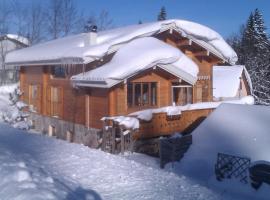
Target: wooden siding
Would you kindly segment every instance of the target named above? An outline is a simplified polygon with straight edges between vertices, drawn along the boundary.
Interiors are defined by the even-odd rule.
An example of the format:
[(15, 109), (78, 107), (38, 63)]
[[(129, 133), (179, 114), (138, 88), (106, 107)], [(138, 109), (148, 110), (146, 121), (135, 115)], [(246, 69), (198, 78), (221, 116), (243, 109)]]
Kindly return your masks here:
[[(108, 90), (95, 88), (84, 88), (74, 89), (69, 79), (72, 75), (80, 73), (84, 70), (87, 71), (100, 66), (112, 59), (113, 53), (101, 60), (93, 62), (85, 66), (81, 65), (74, 66), (68, 66), (67, 71), (69, 72), (67, 78), (53, 78), (51, 74), (51, 66), (33, 66), (21, 67), (20, 74), (20, 86), (24, 92), (22, 98), (27, 104), (29, 101), (29, 86), (32, 84), (39, 85), (40, 101), (36, 104), (39, 106), (38, 113), (51, 117), (51, 87), (55, 87), (60, 88), (62, 102), (59, 106), (61, 115), (58, 117), (64, 120), (84, 125), (95, 128), (101, 128), (102, 124), (100, 120), (103, 116), (107, 116), (126, 115), (132, 112), (144, 109), (167, 106), (172, 104), (172, 91), (171, 87), (173, 82), (179, 82), (178, 78), (158, 68), (145, 71), (127, 80), (127, 82), (157, 82), (157, 106), (151, 107), (135, 107), (129, 108), (127, 105), (127, 83), (121, 83)], [(158, 38), (178, 48), (194, 61), (199, 67), (199, 76), (210, 77), (206, 80), (198, 80), (193, 87), (193, 103), (198, 102), (197, 94), (199, 87), (204, 87), (205, 91), (202, 96), (202, 101), (210, 101), (213, 99), (212, 90), (212, 66), (223, 61), (211, 54), (207, 54), (206, 50), (195, 44), (190, 45), (187, 40), (177, 33), (169, 34), (169, 32), (165, 32), (156, 36)], [(190, 120), (196, 118), (195, 114), (186, 114), (181, 117), (181, 123), (186, 127)], [(183, 82), (179, 84), (187, 84)], [(165, 134), (169, 133), (165, 131)]]
[(137, 134), (136, 132), (135, 138), (149, 138), (162, 136), (169, 135), (176, 132), (185, 132), (187, 133), (194, 129), (197, 125), (213, 111), (213, 109), (202, 109), (200, 110), (182, 111), (181, 115), (171, 116), (167, 116), (167, 113), (154, 113), (151, 121), (147, 122), (143, 121), (140, 121), (140, 128), (138, 132)]

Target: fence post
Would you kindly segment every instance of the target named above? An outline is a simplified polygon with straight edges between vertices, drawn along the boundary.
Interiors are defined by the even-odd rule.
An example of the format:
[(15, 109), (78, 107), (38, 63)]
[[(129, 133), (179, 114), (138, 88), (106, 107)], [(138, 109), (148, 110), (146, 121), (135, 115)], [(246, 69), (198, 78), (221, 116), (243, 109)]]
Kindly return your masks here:
[(115, 149), (116, 145), (115, 147), (116, 142), (115, 144), (115, 139), (116, 133), (115, 135), (116, 130), (115, 132), (115, 126), (112, 126), (112, 139), (111, 137), (112, 141), (112, 144), (111, 142), (112, 146), (112, 154), (115, 154), (115, 150), (116, 148)]
[(122, 127), (120, 127), (120, 131), (121, 141), (121, 154), (125, 153), (124, 152), (124, 138), (123, 131)]

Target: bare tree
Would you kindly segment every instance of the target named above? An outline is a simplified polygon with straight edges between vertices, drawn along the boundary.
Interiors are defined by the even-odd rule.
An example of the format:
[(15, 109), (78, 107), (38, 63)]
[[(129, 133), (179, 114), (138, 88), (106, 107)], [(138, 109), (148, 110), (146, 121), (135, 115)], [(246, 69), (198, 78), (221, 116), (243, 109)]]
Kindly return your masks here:
[(76, 7), (74, 3), (74, 0), (63, 0), (62, 17), (62, 27), (63, 35), (66, 36), (75, 31), (76, 30), (74, 30), (77, 24), (78, 20), (78, 12)]
[(62, 10), (63, 5), (63, 1), (61, 0), (50, 0), (50, 2), (48, 6), (47, 12), (48, 20), (48, 33), (53, 37), (51, 38), (55, 39), (61, 36), (61, 31), (62, 21), (61, 23), (62, 17), (63, 12), (62, 14), (63, 8)]
[(10, 20), (12, 12), (11, 5), (9, 1), (3, 0), (1, 1), (0, 2), (0, 34), (2, 35), (8, 33), (10, 26)]
[(14, 12), (15, 23), (14, 23), (17, 29), (17, 31), (18, 35), (22, 36), (27, 37), (30, 43), (32, 44), (36, 44), (45, 39), (45, 35), (44, 35), (46, 24), (45, 16), (44, 11), (45, 13), (44, 6), (41, 4), (36, 3), (38, 2), (34, 2), (29, 6), (23, 6), (20, 2), (16, 2), (13, 7), (16, 12)]
[(91, 28), (94, 24), (95, 25), (97, 26), (99, 31), (101, 31), (109, 29), (113, 27), (113, 20), (110, 18), (109, 13), (108, 11), (104, 10), (102, 10), (100, 14), (98, 16), (92, 15), (89, 16), (87, 21), (86, 22), (84, 26), (84, 31), (89, 32)]

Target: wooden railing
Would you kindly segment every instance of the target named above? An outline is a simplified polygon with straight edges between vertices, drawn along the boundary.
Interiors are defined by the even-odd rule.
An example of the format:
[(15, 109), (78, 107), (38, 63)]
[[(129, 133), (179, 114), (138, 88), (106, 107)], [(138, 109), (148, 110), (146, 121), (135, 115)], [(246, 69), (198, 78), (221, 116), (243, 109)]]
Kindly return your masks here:
[(202, 109), (198, 110), (183, 111), (180, 115), (168, 116), (167, 113), (154, 113), (151, 121), (147, 122), (148, 121), (140, 121), (140, 126), (139, 130), (136, 134), (135, 137), (140, 139), (145, 138), (152, 138), (162, 136), (171, 135), (176, 132), (182, 132), (189, 133), (201, 123), (213, 110), (214, 109)]

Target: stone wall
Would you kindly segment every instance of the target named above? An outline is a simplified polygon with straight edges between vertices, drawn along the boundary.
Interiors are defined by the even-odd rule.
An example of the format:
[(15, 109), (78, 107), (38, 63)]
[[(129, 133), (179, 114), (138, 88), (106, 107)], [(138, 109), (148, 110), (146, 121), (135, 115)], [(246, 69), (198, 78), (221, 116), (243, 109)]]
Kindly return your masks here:
[(66, 140), (70, 142), (78, 143), (83, 144), (92, 148), (98, 148), (99, 146), (99, 141), (101, 137), (101, 130), (92, 128), (88, 128), (84, 126), (79, 124), (75, 124), (70, 122), (64, 121), (54, 117), (50, 117), (44, 116), (34, 113), (30, 113), (29, 119), (33, 121), (33, 129), (42, 134), (53, 136), (60, 139)]

